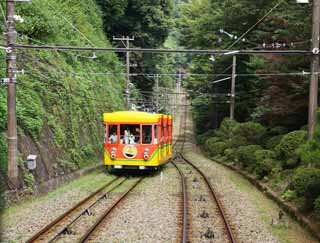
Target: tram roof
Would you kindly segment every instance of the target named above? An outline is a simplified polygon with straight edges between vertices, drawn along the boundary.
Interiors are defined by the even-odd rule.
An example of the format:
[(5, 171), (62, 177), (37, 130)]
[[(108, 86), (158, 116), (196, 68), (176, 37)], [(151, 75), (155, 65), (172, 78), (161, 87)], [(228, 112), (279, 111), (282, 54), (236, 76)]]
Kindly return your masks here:
[(117, 111), (119, 112), (105, 113), (103, 115), (103, 121), (109, 123), (157, 123), (162, 116), (166, 118), (172, 119), (171, 116), (160, 114), (153, 114), (145, 112), (135, 111)]

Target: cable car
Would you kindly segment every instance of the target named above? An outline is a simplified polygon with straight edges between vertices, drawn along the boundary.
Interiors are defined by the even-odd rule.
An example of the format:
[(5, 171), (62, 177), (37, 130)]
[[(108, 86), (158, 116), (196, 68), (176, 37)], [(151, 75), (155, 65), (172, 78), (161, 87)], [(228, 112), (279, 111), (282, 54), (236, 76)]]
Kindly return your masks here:
[(119, 169), (134, 169), (143, 170), (152, 169), (156, 170), (162, 165), (168, 162), (172, 155), (172, 118), (170, 115), (160, 114), (153, 114), (145, 112), (135, 111), (118, 111), (120, 112), (106, 113), (103, 114), (104, 132), (104, 163), (110, 172)]

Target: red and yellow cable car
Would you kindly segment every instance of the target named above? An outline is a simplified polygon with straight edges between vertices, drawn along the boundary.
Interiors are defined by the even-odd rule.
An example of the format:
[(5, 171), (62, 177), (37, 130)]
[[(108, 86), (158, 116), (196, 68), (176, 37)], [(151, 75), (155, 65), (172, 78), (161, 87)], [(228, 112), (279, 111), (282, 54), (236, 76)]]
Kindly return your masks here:
[(144, 112), (132, 111), (119, 111), (121, 112), (105, 113), (103, 115), (103, 121), (105, 126), (104, 149), (104, 163), (110, 172), (116, 169), (138, 169), (142, 170), (149, 169), (157, 169), (163, 164), (167, 163), (172, 156), (172, 118), (170, 115), (158, 114), (153, 114)]

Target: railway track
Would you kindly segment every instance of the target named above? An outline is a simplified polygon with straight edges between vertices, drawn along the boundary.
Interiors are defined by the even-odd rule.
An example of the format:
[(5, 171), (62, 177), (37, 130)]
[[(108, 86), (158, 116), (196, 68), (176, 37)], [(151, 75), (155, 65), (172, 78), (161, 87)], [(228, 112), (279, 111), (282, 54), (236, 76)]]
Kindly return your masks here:
[(220, 218), (222, 219), (224, 231), (226, 237), (230, 243), (237, 243), (236, 238), (233, 233), (228, 221), (222, 205), (216, 194), (214, 189), (206, 175), (194, 164), (190, 161), (185, 158), (182, 154), (178, 154), (178, 156), (175, 160), (179, 162), (172, 162), (172, 163), (178, 171), (181, 179), (181, 192), (182, 202), (181, 209), (182, 213), (181, 226), (180, 234), (182, 243), (191, 242), (191, 239), (189, 229), (191, 225), (189, 220), (192, 220), (189, 214), (188, 205), (189, 207), (188, 197), (187, 184), (186, 180), (187, 178), (180, 166), (184, 163), (190, 166), (201, 176), (207, 187), (213, 201), (213, 207), (217, 207), (219, 214)]
[[(185, 158), (182, 153), (185, 149), (187, 124), (187, 110), (186, 108), (183, 115), (183, 119), (181, 119), (179, 129), (179, 135), (174, 145), (176, 153), (175, 159), (172, 160), (172, 163), (178, 171), (181, 179), (181, 192), (182, 202), (181, 209), (182, 213), (181, 226), (180, 235), (181, 233), (181, 243), (192, 242), (190, 235), (189, 229), (191, 225), (190, 223), (191, 217), (187, 215), (191, 212), (188, 209), (189, 202), (188, 204), (187, 178), (178, 164), (184, 163), (190, 166), (199, 174), (205, 183), (213, 201), (214, 207), (216, 206), (223, 224), (224, 232), (227, 238), (230, 243), (237, 243), (236, 238), (233, 233), (228, 221), (225, 213), (222, 204), (218, 198), (214, 189), (206, 175), (193, 163)], [(193, 137), (187, 138), (191, 141), (193, 141)], [(174, 160), (175, 160), (180, 162), (174, 162)]]
[(108, 216), (120, 203), (120, 202), (124, 200), (128, 195), (137, 185), (141, 183), (144, 178), (143, 177), (138, 180), (124, 193), (107, 209), (103, 212), (103, 213), (95, 222), (92, 226), (92, 227), (87, 230), (84, 235), (80, 240), (79, 243), (89, 242), (90, 241), (95, 242), (94, 239), (94, 235), (98, 230), (103, 221), (105, 221)]
[[(109, 194), (116, 189), (126, 181), (127, 181), (127, 178), (117, 177), (104, 185), (84, 199), (76, 204), (70, 209), (54, 220), (38, 232), (25, 243), (42, 242), (55, 242), (65, 235), (70, 234), (76, 233), (72, 231), (72, 226), (78, 222), (82, 218), (86, 215), (90, 216), (93, 209), (100, 203), (104, 200), (107, 199)], [(115, 206), (117, 204), (124, 199), (127, 194), (144, 178), (139, 178), (139, 180), (124, 193), (120, 198), (116, 200), (116, 203), (113, 203), (111, 207), (107, 208), (111, 211)], [(85, 242), (85, 240), (81, 240), (81, 242)], [(98, 225), (95, 224), (97, 228)], [(102, 214), (105, 215), (105, 212)]]

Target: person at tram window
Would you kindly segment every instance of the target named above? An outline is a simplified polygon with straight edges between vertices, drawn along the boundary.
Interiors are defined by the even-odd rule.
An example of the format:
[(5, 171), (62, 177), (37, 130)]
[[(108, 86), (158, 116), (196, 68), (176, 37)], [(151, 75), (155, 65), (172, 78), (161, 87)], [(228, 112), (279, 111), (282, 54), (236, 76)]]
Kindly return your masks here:
[(125, 130), (124, 131), (124, 142), (125, 144), (129, 144), (129, 131)]
[(135, 138), (133, 134), (130, 134), (129, 137), (129, 144), (135, 144)]
[(109, 142), (112, 144), (116, 144), (117, 142), (117, 136), (115, 132), (113, 132), (111, 136), (109, 138)]

